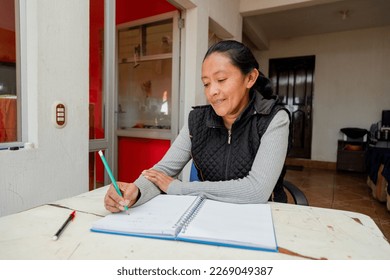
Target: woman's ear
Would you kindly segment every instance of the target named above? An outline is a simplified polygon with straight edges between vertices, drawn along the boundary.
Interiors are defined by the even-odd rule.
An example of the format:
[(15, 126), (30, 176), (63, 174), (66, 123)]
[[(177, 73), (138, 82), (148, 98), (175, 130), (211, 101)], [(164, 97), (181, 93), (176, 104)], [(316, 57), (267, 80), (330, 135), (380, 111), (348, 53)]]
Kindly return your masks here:
[(258, 70), (254, 68), (251, 72), (247, 74), (247, 83), (246, 87), (249, 88), (251, 88), (255, 83), (259, 75), (259, 71)]

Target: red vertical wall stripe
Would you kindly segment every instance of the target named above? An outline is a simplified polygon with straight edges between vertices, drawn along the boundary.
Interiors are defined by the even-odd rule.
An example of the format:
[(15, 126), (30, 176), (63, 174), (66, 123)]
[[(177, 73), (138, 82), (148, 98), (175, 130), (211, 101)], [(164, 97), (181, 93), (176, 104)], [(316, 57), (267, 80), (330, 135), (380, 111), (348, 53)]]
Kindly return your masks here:
[[(118, 144), (118, 180), (130, 182), (137, 178), (140, 172), (144, 169), (150, 167), (162, 158), (171, 143), (167, 140), (130, 138), (120, 137)], [(94, 137), (99, 138), (104, 137), (103, 130), (101, 110), (102, 102), (101, 96), (102, 86), (102, 64), (101, 60), (103, 48), (102, 44), (104, 25), (104, 0), (90, 0), (90, 14), (91, 12), (90, 32), (90, 101), (95, 104), (94, 113)], [(124, 0), (116, 0), (116, 24), (120, 24), (176, 10), (177, 9), (165, 0), (144, 0), (140, 1)], [(102, 182), (104, 171), (101, 162), (97, 160), (96, 165), (96, 178), (98, 182)]]

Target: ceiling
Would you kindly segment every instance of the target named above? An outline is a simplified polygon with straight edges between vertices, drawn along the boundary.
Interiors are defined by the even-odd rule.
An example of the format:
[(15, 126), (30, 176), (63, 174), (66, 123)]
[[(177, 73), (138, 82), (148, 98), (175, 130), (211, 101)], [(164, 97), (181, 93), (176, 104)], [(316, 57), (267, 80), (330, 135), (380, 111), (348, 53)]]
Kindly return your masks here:
[(390, 25), (390, 0), (345, 0), (324, 4), (318, 4), (314, 6), (286, 9), (279, 11), (268, 12), (259, 10), (255, 14), (251, 13), (247, 16), (243, 15), (244, 20), (243, 29), (244, 35), (259, 49), (267, 49), (269, 40), (303, 36), (368, 28)]

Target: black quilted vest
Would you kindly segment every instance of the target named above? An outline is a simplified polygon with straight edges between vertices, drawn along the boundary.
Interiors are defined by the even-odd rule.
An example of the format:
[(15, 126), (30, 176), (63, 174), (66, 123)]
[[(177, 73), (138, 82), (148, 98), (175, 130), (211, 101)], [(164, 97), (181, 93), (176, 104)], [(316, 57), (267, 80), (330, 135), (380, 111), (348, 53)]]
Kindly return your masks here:
[[(240, 116), (236, 120), (233, 125), (230, 132), (225, 128), (222, 118), (216, 115), (211, 105), (197, 106), (189, 113), (189, 130), (192, 143), (191, 151), (194, 164), (198, 172), (198, 176), (201, 181), (222, 181), (242, 178), (248, 175), (261, 142), (261, 139), (272, 119), (278, 111), (285, 108), (278, 104), (278, 99), (265, 99), (256, 91), (252, 96), (250, 103)], [(282, 182), (284, 173), (283, 171), (274, 190), (273, 201), (286, 202), (287, 198), (283, 189)]]

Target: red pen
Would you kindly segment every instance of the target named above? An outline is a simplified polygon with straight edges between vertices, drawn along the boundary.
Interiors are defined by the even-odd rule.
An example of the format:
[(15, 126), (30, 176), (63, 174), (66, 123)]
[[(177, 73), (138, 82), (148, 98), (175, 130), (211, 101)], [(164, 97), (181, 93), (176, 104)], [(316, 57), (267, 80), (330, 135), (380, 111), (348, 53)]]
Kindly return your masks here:
[(56, 241), (60, 236), (61, 234), (70, 222), (74, 219), (76, 211), (73, 211), (69, 216), (62, 226), (61, 227), (52, 238), (52, 240)]

